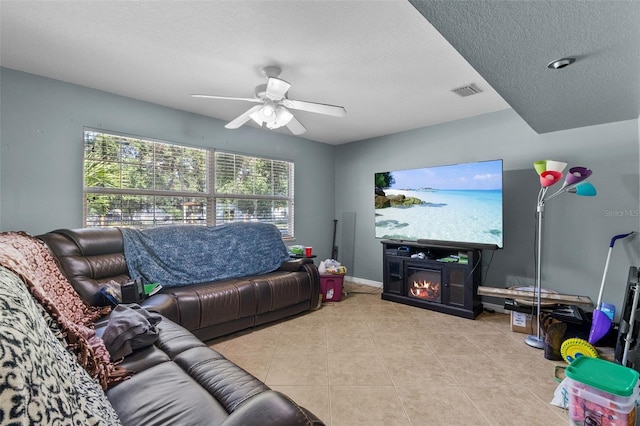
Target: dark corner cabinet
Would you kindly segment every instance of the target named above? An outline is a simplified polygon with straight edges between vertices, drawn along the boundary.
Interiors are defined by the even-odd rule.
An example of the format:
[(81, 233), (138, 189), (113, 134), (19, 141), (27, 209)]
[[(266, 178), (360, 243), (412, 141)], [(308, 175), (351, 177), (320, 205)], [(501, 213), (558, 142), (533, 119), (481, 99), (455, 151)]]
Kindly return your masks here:
[(383, 266), (384, 270), (382, 299), (436, 311), (474, 320), (484, 310), (477, 292), (482, 276), (481, 250), (452, 246), (437, 246), (394, 240), (382, 240), (383, 248)]

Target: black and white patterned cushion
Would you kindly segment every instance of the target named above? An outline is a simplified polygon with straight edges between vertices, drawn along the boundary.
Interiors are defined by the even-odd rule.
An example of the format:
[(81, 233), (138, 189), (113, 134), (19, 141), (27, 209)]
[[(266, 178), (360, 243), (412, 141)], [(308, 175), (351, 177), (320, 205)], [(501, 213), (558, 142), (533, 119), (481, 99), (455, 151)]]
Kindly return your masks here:
[(99, 384), (90, 377), (66, 348), (56, 324), (32, 297), (18, 276), (0, 266), (0, 424), (25, 425), (121, 425), (120, 421)]

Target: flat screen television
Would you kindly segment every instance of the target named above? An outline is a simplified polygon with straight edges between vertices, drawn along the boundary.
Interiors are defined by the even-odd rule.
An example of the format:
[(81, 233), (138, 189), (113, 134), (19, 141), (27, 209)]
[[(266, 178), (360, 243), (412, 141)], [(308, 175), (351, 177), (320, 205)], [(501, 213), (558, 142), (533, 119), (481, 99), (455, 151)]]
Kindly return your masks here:
[(497, 249), (503, 247), (503, 160), (491, 160), (375, 173), (375, 238), (417, 242), (426, 245), (475, 248), (482, 249)]

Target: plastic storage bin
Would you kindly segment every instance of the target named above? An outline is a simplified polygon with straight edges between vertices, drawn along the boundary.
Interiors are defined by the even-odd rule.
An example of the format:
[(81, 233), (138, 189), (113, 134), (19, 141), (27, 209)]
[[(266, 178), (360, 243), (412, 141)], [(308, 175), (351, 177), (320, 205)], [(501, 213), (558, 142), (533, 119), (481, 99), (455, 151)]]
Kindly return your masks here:
[(343, 287), (343, 283), (344, 275), (334, 274), (320, 274), (320, 286), (322, 297), (322, 302), (329, 301), (340, 301), (342, 297)]
[(574, 424), (600, 426), (635, 426), (636, 412), (636, 404), (640, 396), (640, 388), (638, 384), (638, 371), (601, 359), (583, 356), (576, 359), (566, 368), (569, 415)]

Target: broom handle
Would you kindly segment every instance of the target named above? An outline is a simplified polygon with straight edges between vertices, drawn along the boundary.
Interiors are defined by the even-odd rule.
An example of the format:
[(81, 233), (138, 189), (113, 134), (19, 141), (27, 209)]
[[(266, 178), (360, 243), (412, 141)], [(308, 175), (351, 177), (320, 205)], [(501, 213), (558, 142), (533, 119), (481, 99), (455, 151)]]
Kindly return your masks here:
[[(596, 305), (596, 309), (600, 309), (601, 305), (604, 287), (606, 276), (610, 261), (613, 246), (612, 244), (609, 248), (608, 253), (606, 260), (604, 271), (600, 287), (597, 301)], [(613, 244), (613, 239), (612, 242)]]

